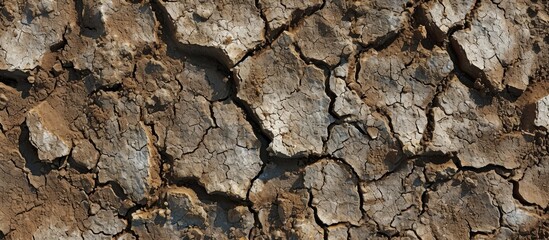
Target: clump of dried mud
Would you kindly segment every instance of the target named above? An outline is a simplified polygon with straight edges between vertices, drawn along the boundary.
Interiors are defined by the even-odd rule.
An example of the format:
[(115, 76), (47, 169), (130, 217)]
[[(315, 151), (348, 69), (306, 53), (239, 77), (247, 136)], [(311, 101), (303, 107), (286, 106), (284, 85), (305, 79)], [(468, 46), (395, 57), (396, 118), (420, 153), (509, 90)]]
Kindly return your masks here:
[(549, 3), (545, 0), (439, 0), (431, 1), (273, 0), (173, 0), (129, 1), (117, 0), (3, 0), (0, 5), (0, 239), (496, 239), (549, 239)]

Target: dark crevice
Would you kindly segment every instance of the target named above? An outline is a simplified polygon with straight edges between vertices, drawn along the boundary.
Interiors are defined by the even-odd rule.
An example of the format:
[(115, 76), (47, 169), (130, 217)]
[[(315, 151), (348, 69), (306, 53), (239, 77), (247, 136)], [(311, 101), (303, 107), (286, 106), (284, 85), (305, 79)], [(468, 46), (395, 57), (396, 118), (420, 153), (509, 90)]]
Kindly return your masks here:
[(464, 59), (460, 59), (457, 48), (459, 47), (455, 45), (454, 40), (450, 40), (446, 46), (446, 49), (454, 66), (453, 70), (456, 75), (460, 81), (462, 83), (471, 89), (475, 89), (479, 91), (482, 96), (487, 96), (493, 98), (496, 93), (490, 90), (490, 84), (485, 78), (481, 77), (476, 77), (472, 75), (463, 69), (461, 61), (467, 61)]
[(73, 158), (72, 155), (72, 148), (71, 150), (71, 154), (69, 154), (67, 161), (67, 165), (81, 174), (92, 173), (93, 169), (87, 169), (87, 168), (84, 164), (76, 162)]
[(331, 73), (326, 71), (326, 77), (324, 87), (325, 93), (330, 99), (329, 109), (328, 110), (331, 116), (337, 119), (345, 118), (343, 117), (345, 116), (339, 117), (338, 118), (338, 114), (335, 112), (334, 107), (337, 97), (337, 96), (332, 90), (330, 84)]
[(0, 75), (0, 83), (4, 84), (5, 85), (14, 89), (16, 89), (18, 84), (18, 80), (4, 76)]
[(175, 178), (173, 176), (174, 168), (174, 159), (169, 156), (165, 151), (166, 150), (158, 150), (160, 157), (160, 169), (159, 174), (162, 181), (160, 188), (161, 189), (166, 187), (174, 180), (171, 180)]
[(128, 233), (132, 235), (136, 240), (139, 240), (139, 235), (133, 231), (132, 226), (133, 221), (133, 217), (132, 215), (138, 211), (146, 209), (146, 205), (142, 205), (136, 204), (136, 205), (128, 209), (125, 215), (119, 216), (120, 217), (126, 220), (126, 225), (125, 229), (121, 232), (115, 235), (112, 239), (119, 239), (117, 238), (125, 233)]
[(258, 1), (260, 0), (255, 0), (255, 5), (260, 14), (261, 19), (264, 21), (264, 32), (263, 34), (265, 39), (269, 39), (269, 35), (271, 31), (269, 25), (269, 23), (262, 8), (261, 3)]
[(3, 84), (11, 88), (21, 92), (23, 93), (22, 95), (24, 99), (25, 97), (29, 96), (29, 92), (32, 87), (32, 85), (28, 83), (26, 79), (29, 77), (29, 73), (23, 72), (19, 70), (10, 71), (4, 70), (0, 70), (0, 84)]
[(537, 205), (529, 202), (520, 194), (519, 189), (520, 185), (519, 181), (513, 180), (511, 180), (510, 183), (512, 184), (513, 188), (513, 198), (515, 199), (523, 205), (525, 206), (536, 207), (540, 207)]
[(432, 141), (433, 137), (433, 133), (435, 129), (435, 122), (434, 113), (433, 109), (438, 106), (440, 106), (439, 100), (439, 96), (443, 93), (448, 89), (448, 82), (452, 77), (452, 73), (450, 75), (441, 80), (435, 88), (435, 92), (431, 100), (427, 105), (424, 111), (426, 112), (427, 119), (427, 123), (422, 139), (420, 143), (424, 149), (428, 150), (428, 143)]
[(108, 181), (104, 183), (102, 183), (98, 182), (96, 186), (103, 187), (110, 186), (110, 187), (113, 191), (117, 197), (123, 200), (128, 199), (128, 195), (125, 192), (123, 188), (118, 182), (114, 181)]
[(429, 194), (429, 189), (427, 189), (422, 193), (421, 198), (421, 209), (420, 216), (424, 214), (427, 210), (428, 209), (429, 197), (428, 192)]
[(325, 234), (325, 238), (327, 237), (327, 233), (326, 235), (328, 225), (323, 222), (318, 216), (318, 209), (314, 206), (313, 201), (313, 195), (310, 189), (308, 189), (309, 197), (308, 201), (307, 206), (312, 209), (314, 214), (313, 214), (316, 224), (324, 229)]
[(457, 157), (455, 161), (454, 162), (458, 168), (458, 171), (469, 171), (477, 173), (483, 173), (493, 171), (497, 174), (499, 175), (503, 178), (507, 179), (512, 176), (513, 176), (514, 172), (513, 169), (506, 169), (505, 167), (497, 165), (491, 164), (478, 168), (469, 166), (462, 166), (461, 162)]
[[(246, 200), (250, 203), (248, 206), (248, 210), (253, 214), (254, 220), (254, 227), (258, 228), (259, 229), (263, 229), (263, 225), (262, 227), (261, 222), (259, 219), (259, 212), (257, 211), (253, 208), (253, 204), (250, 200), (250, 196), (251, 190), (255, 181), (262, 175), (265, 169), (266, 164), (263, 164), (260, 171), (259, 172), (250, 182), (251, 184), (247, 191), (246, 196)], [(252, 239), (253, 227), (250, 231), (249, 236), (248, 234), (249, 239)]]
[(331, 90), (330, 85), (330, 75), (328, 72), (325, 81), (325, 93), (330, 99), (329, 107), (328, 112), (330, 115), (335, 121), (334, 121), (328, 125), (327, 131), (327, 135), (326, 139), (323, 139), (323, 152), (326, 152), (327, 148), (327, 143), (331, 137), (332, 128), (343, 123), (345, 119), (345, 116), (340, 116), (335, 112), (334, 107), (337, 97), (337, 95)]
[(53, 52), (57, 52), (63, 49), (67, 44), (68, 43), (66, 38), (65, 36), (68, 31), (68, 26), (65, 26), (65, 28), (62, 35), (62, 41), (61, 41), (50, 46), (50, 51)]
[[(362, 53), (366, 50), (362, 49), (359, 49), (355, 55), (353, 60), (354, 62), (354, 76), (353, 74), (354, 79), (352, 79), (353, 82), (358, 83), (360, 82), (358, 81), (360, 77), (361, 71), (362, 66), (360, 61)], [(350, 90), (351, 89), (348, 85), (350, 84), (348, 83), (350, 82), (346, 81), (347, 86)]]
[(398, 31), (390, 32), (385, 35), (379, 37), (367, 44), (365, 44), (361, 42), (356, 42), (357, 48), (358, 46), (358, 51), (357, 56), (371, 49), (373, 49), (377, 51), (381, 51), (387, 48), (393, 44), (398, 38), (401, 34), (402, 29)]
[(30, 141), (30, 132), (25, 122), (20, 125), (21, 133), (19, 136), (19, 151), (21, 155), (25, 161), (25, 168), (29, 170), (31, 175), (39, 176), (46, 175), (57, 167), (62, 166), (65, 158), (66, 157), (58, 158), (49, 163), (42, 161), (38, 158), (38, 154), (37, 150)]
[(243, 112), (246, 120), (251, 125), (256, 137), (257, 137), (261, 144), (260, 153), (261, 159), (264, 160), (270, 158), (267, 150), (270, 143), (272, 139), (269, 137), (267, 132), (262, 128), (258, 117), (251, 108), (245, 101), (240, 99), (237, 95), (238, 90), (237, 88), (238, 84), (236, 78), (235, 73), (231, 73), (233, 74), (228, 75), (230, 86), (230, 98), (235, 105)]
[(188, 56), (186, 54), (182, 54), (185, 47), (180, 43), (177, 40), (175, 36), (175, 27), (168, 15), (167, 11), (163, 5), (157, 0), (150, 0), (151, 7), (154, 14), (157, 20), (160, 24), (160, 28), (158, 30), (158, 34), (163, 43), (165, 43), (167, 47), (167, 51), (166, 54), (170, 57), (176, 59), (184, 59)]
[[(212, 119), (214, 128), (218, 128), (220, 126), (217, 123), (217, 121), (215, 117), (213, 106), (213, 104), (209, 104), (210, 118)], [(204, 137), (203, 135), (202, 141), (199, 142), (203, 142)], [(205, 136), (207, 134), (206, 132)], [(207, 131), (209, 130), (208, 128)]]
[(336, 66), (331, 66), (328, 64), (326, 62), (307, 57), (302, 51), (299, 45), (295, 42), (294, 41), (292, 45), (294, 49), (298, 54), (301, 60), (309, 65), (313, 65), (320, 69), (324, 70), (325, 74), (329, 77), (330, 75), (330, 71)]
[(83, 8), (84, 8), (83, 4), (83, 0), (75, 0), (75, 8), (77, 15), (77, 24), (80, 26), (84, 26), (82, 25), (83, 21), (83, 15), (82, 17), (83, 12)]
[[(111, 180), (104, 182), (100, 182), (98, 175), (97, 171), (94, 177), (94, 181), (93, 188), (86, 195), (90, 196), (94, 195), (97, 191), (97, 190), (101, 188), (105, 188), (109, 187), (120, 200), (124, 200), (129, 199), (127, 195), (122, 187), (118, 182)], [(137, 203), (132, 200), (131, 199), (132, 203), (139, 205), (141, 203)]]
[(114, 83), (116, 84), (101, 86), (97, 87), (94, 91), (92, 91), (90, 95), (94, 95), (101, 91), (106, 92), (119, 92), (123, 90), (123, 84), (121, 83)]

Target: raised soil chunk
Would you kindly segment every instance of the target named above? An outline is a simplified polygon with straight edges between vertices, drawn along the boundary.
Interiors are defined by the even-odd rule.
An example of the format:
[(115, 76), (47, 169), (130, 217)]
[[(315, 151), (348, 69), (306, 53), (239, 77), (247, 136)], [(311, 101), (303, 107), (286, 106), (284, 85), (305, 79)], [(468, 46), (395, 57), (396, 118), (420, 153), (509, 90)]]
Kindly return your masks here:
[(26, 123), (29, 129), (29, 139), (33, 146), (37, 148), (38, 152), (38, 157), (40, 160), (50, 162), (58, 158), (69, 155), (70, 152), (73, 145), (71, 136), (72, 134), (67, 121), (63, 117), (60, 113), (53, 108), (47, 101), (44, 101), (32, 108), (27, 114)]
[(160, 1), (170, 20), (173, 24), (177, 41), (183, 45), (186, 50), (193, 51), (201, 54), (205, 53), (214, 57), (227, 66), (232, 67), (244, 57), (246, 53), (254, 48), (264, 40), (265, 29), (264, 28), (265, 24), (253, 0), (245, 0), (229, 1), (218, 0), (205, 2), (200, 0), (182, 0), (178, 1)]

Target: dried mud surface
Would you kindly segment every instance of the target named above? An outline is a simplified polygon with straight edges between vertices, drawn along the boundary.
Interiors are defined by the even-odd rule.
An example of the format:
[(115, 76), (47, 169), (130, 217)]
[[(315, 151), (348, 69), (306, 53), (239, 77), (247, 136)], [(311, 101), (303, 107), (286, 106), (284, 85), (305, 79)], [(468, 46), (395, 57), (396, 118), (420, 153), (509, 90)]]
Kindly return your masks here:
[(0, 0), (0, 239), (454, 239), (549, 239), (549, 2), (545, 0), (373, 0), (363, 1), (341, 0), (152, 0), (148, 1), (100, 0)]

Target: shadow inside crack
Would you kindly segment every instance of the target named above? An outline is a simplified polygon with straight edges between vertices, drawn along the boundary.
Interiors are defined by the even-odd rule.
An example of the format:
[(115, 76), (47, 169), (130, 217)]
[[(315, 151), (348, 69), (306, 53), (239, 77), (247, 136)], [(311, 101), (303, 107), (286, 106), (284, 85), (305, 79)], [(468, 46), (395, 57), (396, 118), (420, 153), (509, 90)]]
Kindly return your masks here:
[(14, 71), (0, 70), (0, 83), (5, 85), (17, 91), (22, 92), (22, 97), (25, 98), (29, 96), (29, 92), (32, 87), (32, 85), (26, 80), (28, 76), (28, 74), (18, 70)]
[(61, 166), (64, 158), (55, 159), (52, 163), (46, 163), (40, 160), (38, 157), (37, 149), (32, 145), (29, 139), (30, 133), (28, 128), (24, 122), (20, 127), (21, 131), (19, 138), (19, 151), (21, 155), (25, 160), (25, 166), (30, 172), (30, 174), (37, 176), (45, 175), (52, 171), (54, 166), (58, 165)]

